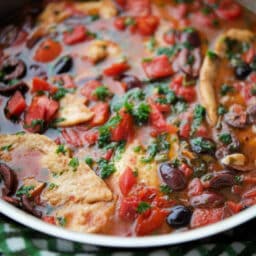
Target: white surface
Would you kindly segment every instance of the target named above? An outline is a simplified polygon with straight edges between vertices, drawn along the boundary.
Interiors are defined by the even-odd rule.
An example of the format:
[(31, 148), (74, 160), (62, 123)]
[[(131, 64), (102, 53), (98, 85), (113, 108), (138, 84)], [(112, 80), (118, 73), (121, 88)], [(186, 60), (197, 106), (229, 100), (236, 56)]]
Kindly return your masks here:
[(49, 235), (69, 240), (88, 244), (112, 247), (125, 247), (130, 248), (151, 247), (167, 245), (171, 245), (203, 238), (230, 229), (251, 219), (256, 216), (256, 206), (251, 207), (239, 213), (222, 221), (204, 227), (182, 232), (156, 236), (138, 237), (121, 237), (90, 234), (85, 234), (71, 231), (44, 222), (22, 211), (2, 200), (0, 200), (0, 212), (14, 220), (31, 228)]

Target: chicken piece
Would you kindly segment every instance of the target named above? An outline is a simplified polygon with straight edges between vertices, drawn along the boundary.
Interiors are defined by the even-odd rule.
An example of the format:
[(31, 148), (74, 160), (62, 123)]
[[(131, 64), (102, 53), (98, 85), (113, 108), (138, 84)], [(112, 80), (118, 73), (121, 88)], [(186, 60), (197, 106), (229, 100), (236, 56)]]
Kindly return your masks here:
[(91, 61), (94, 63), (97, 63), (103, 60), (110, 55), (111, 56), (116, 56), (120, 54), (120, 50), (117, 44), (114, 43), (110, 41), (102, 40), (94, 40), (89, 46), (87, 52), (85, 56)]
[(220, 60), (218, 56), (217, 55), (213, 57), (206, 56), (203, 63), (200, 73), (199, 84), (199, 92), (201, 104), (206, 108), (207, 115), (209, 123), (212, 127), (216, 125), (218, 117), (217, 112), (217, 108), (218, 106), (216, 97), (215, 92), (215, 83), (219, 65)]
[(86, 105), (85, 107), (86, 100), (85, 98), (80, 96), (76, 94), (68, 94), (60, 100), (60, 106), (58, 114), (58, 118), (63, 119), (63, 121), (58, 122), (57, 126), (60, 127), (64, 127), (71, 126), (83, 123), (90, 120), (93, 116), (94, 114)]
[[(67, 227), (74, 230), (88, 232), (96, 232), (105, 228), (112, 213), (115, 203), (112, 193), (103, 181), (83, 162), (75, 161), (76, 159), (70, 158), (67, 154), (57, 153), (58, 146), (56, 143), (45, 136), (37, 134), (26, 134), (22, 135), (0, 135), (0, 147), (7, 145), (12, 145), (9, 151), (4, 152), (0, 151), (0, 160), (13, 167), (14, 162), (18, 163), (20, 159), (26, 157), (37, 152), (40, 156), (38, 160), (38, 164), (41, 169), (49, 170), (49, 185), (42, 191), (41, 198), (43, 202), (57, 208), (53, 211), (53, 215), (67, 213), (74, 214), (76, 219)], [(86, 216), (95, 216), (91, 219), (84, 219)], [(95, 224), (99, 217), (101, 215), (102, 220)], [(32, 180), (27, 180), (27, 182), (32, 182)], [(82, 222), (76, 222), (82, 219)], [(97, 209), (101, 212), (96, 212)]]

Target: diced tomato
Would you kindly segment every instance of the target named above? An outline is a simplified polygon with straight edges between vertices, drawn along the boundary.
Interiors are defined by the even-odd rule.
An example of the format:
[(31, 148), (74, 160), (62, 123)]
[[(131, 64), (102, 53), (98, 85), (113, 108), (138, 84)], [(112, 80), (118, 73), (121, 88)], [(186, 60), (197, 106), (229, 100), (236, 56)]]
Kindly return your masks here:
[(124, 220), (133, 220), (136, 218), (137, 214), (137, 209), (139, 202), (139, 200), (134, 197), (126, 197), (128, 198), (123, 198), (120, 203), (119, 212), (119, 217)]
[(57, 87), (55, 87), (51, 85), (46, 81), (38, 77), (34, 77), (36, 78), (33, 78), (32, 85), (32, 92), (48, 91), (52, 93), (54, 93), (58, 90)]
[(174, 45), (176, 40), (175, 32), (172, 30), (168, 30), (170, 31), (165, 32), (163, 38), (166, 43), (172, 45)]
[(126, 28), (125, 21), (125, 17), (117, 17), (114, 21), (114, 26), (119, 30), (124, 30)]
[(226, 206), (230, 209), (233, 214), (235, 214), (241, 211), (243, 207), (242, 204), (233, 202), (234, 201), (227, 201), (226, 204)]
[(209, 137), (209, 132), (206, 127), (207, 126), (201, 125), (197, 128), (196, 135), (197, 136), (206, 138)]
[(156, 79), (165, 77), (169, 76), (173, 74), (173, 70), (168, 58), (166, 55), (156, 56), (153, 60), (143, 62), (142, 66), (143, 65), (144, 72), (145, 72), (148, 78), (152, 79)]
[(121, 175), (119, 179), (119, 186), (122, 193), (122, 194), (126, 196), (130, 191), (132, 187), (136, 184), (137, 180), (135, 176), (130, 167), (126, 167), (126, 168), (122, 174)]
[(101, 103), (98, 103), (91, 108), (91, 111), (95, 114), (93, 118), (90, 122), (90, 125), (93, 126), (97, 126), (102, 125), (109, 119), (110, 111), (109, 104), (104, 102), (99, 102)]
[(19, 117), (23, 112), (26, 108), (26, 103), (24, 98), (20, 91), (16, 91), (12, 97), (8, 100), (5, 110), (6, 116), (9, 118), (15, 117)]
[(92, 130), (87, 131), (85, 132), (83, 137), (86, 142), (90, 145), (91, 145), (95, 144), (98, 139), (98, 131)]
[(114, 151), (112, 150), (114, 149), (111, 149), (107, 150), (107, 151), (103, 157), (105, 159), (108, 161), (110, 160), (112, 156)]
[(180, 167), (180, 170), (184, 173), (185, 177), (189, 177), (193, 174), (193, 170), (187, 165), (188, 164), (182, 163)]
[(154, 101), (154, 103), (156, 107), (160, 112), (165, 113), (169, 113), (171, 111), (171, 107), (170, 104), (165, 104), (158, 102), (158, 99), (161, 99), (161, 97), (153, 97)]
[(188, 186), (188, 195), (189, 197), (196, 196), (200, 195), (203, 191), (203, 189), (204, 189), (200, 179), (198, 178), (193, 178), (190, 182)]
[(120, 7), (125, 8), (126, 2), (126, 0), (115, 0), (115, 1)]
[(84, 145), (83, 140), (82, 142), (81, 134), (76, 129), (72, 128), (68, 129), (63, 129), (62, 131), (62, 135), (66, 142), (71, 145), (76, 147), (80, 147)]
[(135, 231), (137, 235), (141, 236), (145, 235), (150, 234), (157, 229), (161, 227), (161, 226), (165, 221), (166, 215), (167, 215), (166, 211), (162, 210), (158, 208), (152, 208), (154, 209), (150, 209), (150, 215), (145, 217), (144, 214), (140, 214), (137, 220)]
[(195, 209), (192, 216), (190, 225), (192, 229), (193, 228), (194, 228), (211, 224), (219, 221), (223, 219), (224, 212), (223, 208), (215, 208), (211, 209)]
[(217, 9), (216, 10), (217, 15), (221, 18), (225, 20), (232, 20), (237, 18), (241, 16), (242, 14), (242, 10), (240, 6), (232, 0), (222, 0), (219, 5)]
[(112, 141), (116, 141), (129, 140), (133, 134), (133, 121), (131, 115), (123, 111), (120, 112), (121, 121), (115, 127), (111, 129), (111, 139)]
[(251, 46), (249, 49), (249, 50), (242, 54), (242, 58), (245, 62), (249, 64), (251, 62), (252, 62), (255, 55), (255, 51), (254, 47)]
[(184, 123), (183, 122), (179, 128), (179, 135), (184, 138), (189, 138), (190, 134), (191, 127), (191, 123), (187, 121)]
[[(59, 107), (59, 103), (58, 102), (48, 98), (48, 97), (44, 95), (45, 96), (34, 97), (25, 115), (24, 121), (24, 125), (27, 130), (31, 132), (42, 132), (42, 126), (46, 126), (50, 122), (52, 121)], [(37, 123), (39, 120), (39, 124)]]
[(213, 12), (209, 14), (205, 14), (200, 11), (196, 12), (195, 12), (192, 19), (193, 19), (196, 24), (198, 24), (198, 26), (207, 27), (214, 27), (215, 22), (217, 21), (217, 17), (216, 16)]
[(177, 129), (176, 127), (172, 125), (167, 123), (163, 115), (155, 105), (154, 103), (150, 102), (151, 112), (150, 110), (149, 121), (150, 123), (153, 127), (157, 133), (164, 133), (162, 132), (174, 133), (178, 130)]
[(92, 80), (87, 82), (86, 83), (81, 90), (81, 94), (85, 96), (87, 99), (92, 100), (97, 100), (97, 98), (94, 94), (95, 89), (101, 86), (102, 85), (100, 81), (96, 80)]
[(55, 41), (51, 39), (46, 39), (45, 41), (41, 43), (35, 53), (34, 59), (39, 62), (47, 63), (52, 61), (58, 57), (62, 51), (62, 48), (59, 42)]
[(50, 224), (55, 225), (56, 225), (55, 217), (53, 216), (45, 216), (41, 219), (44, 221)]
[(256, 198), (256, 188), (253, 188), (249, 190), (244, 193), (242, 197), (245, 198)]
[(135, 0), (137, 1), (131, 0), (127, 0), (126, 3), (126, 8), (125, 8), (129, 13), (130, 15), (135, 16), (142, 16), (149, 15), (151, 12), (151, 5), (150, 0)]
[(79, 43), (80, 43), (86, 40), (87, 36), (87, 32), (86, 28), (82, 25), (78, 25), (71, 30), (72, 31), (67, 31), (63, 33), (63, 39), (65, 44), (69, 45), (73, 45)]
[(103, 73), (107, 76), (116, 76), (121, 74), (127, 70), (129, 69), (129, 65), (125, 62), (121, 62), (119, 63), (115, 63), (108, 67), (104, 69)]
[(138, 17), (136, 20), (136, 28), (141, 35), (146, 36), (151, 36), (156, 30), (159, 24), (159, 20), (158, 17), (150, 15), (151, 16)]

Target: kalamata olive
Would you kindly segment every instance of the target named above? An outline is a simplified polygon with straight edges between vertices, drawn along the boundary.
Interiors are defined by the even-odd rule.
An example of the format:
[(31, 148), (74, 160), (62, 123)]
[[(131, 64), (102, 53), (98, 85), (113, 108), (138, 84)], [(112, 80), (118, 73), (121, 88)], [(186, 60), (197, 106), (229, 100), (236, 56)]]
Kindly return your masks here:
[(26, 195), (22, 195), (21, 198), (21, 200), (22, 208), (29, 213), (30, 213), (35, 216), (39, 218), (42, 216), (42, 213), (38, 211), (37, 211), (33, 205), (33, 203)]
[(214, 154), (216, 149), (216, 145), (215, 144), (212, 140), (201, 137), (197, 137), (190, 140), (190, 142), (191, 148), (193, 152), (201, 154), (200, 153)]
[(183, 172), (173, 166), (169, 163), (162, 163), (159, 168), (159, 171), (162, 179), (171, 189), (175, 191), (184, 189), (186, 187), (187, 183), (187, 182), (183, 173)]
[(8, 58), (3, 61), (0, 67), (1, 71), (4, 73), (4, 77), (3, 80), (5, 81), (9, 81), (17, 79), (20, 79), (24, 77), (26, 73), (26, 67), (25, 63), (21, 60), (16, 58), (11, 58), (13, 57), (9, 58)]
[(169, 215), (167, 216), (166, 220), (169, 225), (174, 228), (178, 228), (187, 226), (190, 222), (190, 221), (192, 214), (191, 210), (188, 208), (182, 205), (178, 205), (173, 207), (169, 210), (171, 211)]
[(18, 35), (18, 31), (19, 32), (17, 27), (13, 25), (8, 25), (1, 31), (0, 36), (0, 44), (5, 46), (7, 47), (12, 45), (16, 39)]
[(47, 78), (47, 74), (45, 70), (40, 66), (37, 64), (32, 64), (29, 68), (29, 72), (32, 77), (36, 77)]
[(222, 205), (223, 205), (224, 201), (225, 201), (223, 196), (220, 194), (219, 194), (212, 192), (205, 192), (200, 195), (194, 196), (190, 198), (190, 202), (191, 206), (196, 207), (206, 207), (213, 208), (218, 207)]
[(23, 92), (26, 92), (29, 88), (27, 84), (25, 82), (21, 81), (18, 81), (12, 84), (6, 84), (2, 82), (0, 82), (0, 94), (5, 95), (7, 96), (12, 94), (14, 91), (19, 90)]
[(196, 30), (192, 29), (188, 31), (184, 31), (181, 35), (181, 38), (180, 39), (181, 43), (189, 43), (189, 45), (195, 48), (200, 47), (201, 43), (200, 35), (199, 34)]
[(242, 80), (246, 79), (247, 77), (252, 71), (251, 67), (246, 63), (241, 63), (243, 64), (239, 64), (236, 68), (235, 66), (235, 75), (237, 79)]
[(225, 187), (227, 187), (231, 186), (235, 184), (235, 180), (234, 175), (227, 171), (218, 171), (220, 172), (216, 172), (213, 176), (214, 177), (210, 179), (209, 184), (209, 188), (218, 189)]
[(20, 203), (18, 199), (12, 197), (6, 196), (2, 196), (2, 199), (11, 204), (16, 205), (14, 206), (19, 206)]
[(120, 81), (126, 84), (127, 91), (128, 90), (135, 88), (139, 88), (142, 87), (142, 83), (137, 77), (133, 75), (123, 74), (122, 76), (121, 74)]
[(11, 195), (15, 192), (17, 184), (17, 178), (15, 173), (10, 167), (3, 163), (0, 163), (0, 174), (3, 180), (5, 186), (3, 190), (3, 194), (7, 196)]
[(250, 124), (256, 124), (256, 105), (252, 105), (248, 107), (247, 110), (247, 123)]
[(232, 105), (228, 113), (226, 113), (224, 117), (224, 121), (230, 126), (232, 127), (241, 129), (246, 127), (247, 123), (247, 116), (246, 111), (244, 111), (243, 107), (237, 104), (233, 105)]
[(57, 74), (67, 73), (72, 69), (73, 65), (73, 60), (71, 56), (70, 55), (66, 55), (62, 57), (56, 62), (56, 63), (53, 68), (54, 73)]

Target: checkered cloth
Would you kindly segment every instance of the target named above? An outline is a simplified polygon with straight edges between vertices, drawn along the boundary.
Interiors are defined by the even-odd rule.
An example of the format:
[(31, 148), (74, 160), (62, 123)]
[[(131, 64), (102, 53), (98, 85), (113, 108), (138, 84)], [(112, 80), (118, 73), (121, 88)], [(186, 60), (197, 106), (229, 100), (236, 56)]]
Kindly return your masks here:
[(0, 252), (2, 252), (4, 256), (88, 256), (170, 256), (225, 256), (243, 256), (256, 255), (256, 221), (252, 221), (233, 230), (210, 238), (177, 246), (160, 248), (132, 250), (130, 249), (125, 250), (109, 248), (98, 247), (76, 243), (54, 238), (32, 230), (14, 222), (0, 215)]

